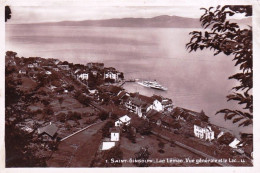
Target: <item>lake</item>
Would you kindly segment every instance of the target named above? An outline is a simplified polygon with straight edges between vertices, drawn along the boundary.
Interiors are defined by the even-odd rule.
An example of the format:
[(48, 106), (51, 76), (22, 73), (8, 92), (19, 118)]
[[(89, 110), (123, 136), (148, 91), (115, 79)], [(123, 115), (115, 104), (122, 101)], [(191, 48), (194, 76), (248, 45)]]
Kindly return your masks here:
[(212, 123), (225, 127), (232, 130), (237, 134), (241, 130), (248, 132), (252, 131), (252, 126), (238, 129), (236, 125), (224, 121), (223, 115), (214, 115), (218, 110), (224, 108), (238, 109), (236, 102), (226, 102), (226, 95), (232, 92), (230, 89), (238, 83), (234, 80), (228, 80), (228, 77), (238, 71), (234, 66), (234, 62), (231, 61), (233, 57), (222, 54), (213, 57), (213, 52), (206, 50), (189, 53), (184, 46), (190, 40), (189, 32), (198, 29), (176, 28), (126, 28), (112, 27), (44, 26), (31, 25), (29, 28), (27, 25), (6, 25), (6, 50), (11, 50), (17, 52), (19, 56), (29, 57), (36, 56), (47, 58), (56, 58), (75, 63), (104, 62), (106, 66), (111, 66), (116, 68), (124, 73), (126, 79), (140, 79), (155, 80), (159, 83), (168, 88), (168, 91), (161, 91), (145, 88), (135, 83), (127, 83), (123, 86), (130, 92), (138, 92), (147, 95), (159, 94), (172, 99), (175, 105), (200, 112), (202, 109), (209, 116)]

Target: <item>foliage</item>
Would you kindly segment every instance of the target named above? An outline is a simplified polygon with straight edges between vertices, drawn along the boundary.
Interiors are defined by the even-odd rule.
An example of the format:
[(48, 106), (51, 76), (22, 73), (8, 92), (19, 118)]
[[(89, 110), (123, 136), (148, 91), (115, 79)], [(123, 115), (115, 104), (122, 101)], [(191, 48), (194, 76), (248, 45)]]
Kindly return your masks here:
[(57, 119), (57, 120), (64, 123), (66, 120), (66, 114), (64, 113), (59, 113), (59, 115), (58, 113), (56, 117)]
[(136, 153), (135, 154), (135, 159), (137, 160), (141, 160), (139, 161), (143, 160), (145, 162), (134, 162), (135, 165), (139, 167), (147, 167), (151, 164), (147, 162), (147, 161), (151, 154), (148, 150), (149, 149), (147, 145), (146, 147), (141, 147), (139, 151)]
[(107, 115), (109, 114), (103, 111), (101, 111), (98, 115), (101, 121), (102, 120), (103, 121), (107, 119), (109, 115)]
[(59, 97), (58, 99), (60, 106), (60, 108), (62, 104), (65, 99), (63, 97)]
[(110, 137), (109, 129), (114, 126), (114, 123), (111, 121), (109, 121), (103, 126), (102, 131), (102, 136), (105, 137)]
[(203, 110), (200, 112), (200, 119), (205, 122), (208, 122), (209, 117), (207, 116)]
[(11, 19), (11, 10), (9, 6), (5, 6), (5, 21), (6, 23), (8, 19)]
[(161, 153), (164, 153), (164, 149), (163, 151), (165, 144), (165, 143), (161, 141), (158, 143), (158, 147), (161, 149), (157, 150)]
[(147, 122), (145, 122), (147, 121), (143, 122), (141, 126), (139, 126), (137, 130), (138, 130), (138, 132), (142, 135), (150, 135), (152, 130), (152, 129), (151, 125)]
[(67, 120), (78, 120), (82, 118), (82, 117), (81, 113), (77, 112), (75, 112), (69, 111), (67, 115)]
[(16, 81), (14, 80), (13, 76), (9, 76), (7, 77), (6, 75), (5, 80), (5, 102), (6, 106), (10, 106), (9, 105), (17, 103), (17, 101), (21, 98), (24, 93), (16, 87), (17, 85)]
[(75, 92), (74, 97), (76, 99), (82, 104), (86, 106), (90, 106), (89, 105), (91, 102), (91, 98), (86, 96), (87, 95), (82, 94), (80, 91), (76, 91), (78, 92)]
[(240, 72), (233, 75), (228, 78), (237, 80), (240, 84), (232, 88), (234, 92), (227, 96), (227, 102), (231, 100), (236, 101), (241, 105), (245, 105), (244, 111), (225, 109), (220, 110), (215, 114), (223, 113), (225, 120), (229, 119), (229, 120), (233, 119), (233, 123), (240, 122), (239, 126), (247, 126), (253, 123), (253, 97), (251, 91), (253, 85), (252, 76), (253, 78), (252, 55), (252, 26), (242, 29), (237, 23), (228, 21), (228, 17), (232, 16), (236, 14), (243, 14), (247, 17), (248, 16), (252, 16), (252, 6), (232, 6), (229, 5), (221, 7), (219, 6), (215, 8), (211, 7), (208, 9), (202, 8), (206, 12), (201, 16), (200, 20), (204, 29), (211, 29), (204, 32), (198, 31), (194, 31), (189, 34), (193, 36), (192, 37), (186, 47), (191, 51), (207, 49), (213, 50), (215, 55), (222, 53), (233, 56), (233, 61), (235, 61), (235, 66), (239, 66)]
[(123, 153), (119, 147), (113, 147), (113, 148), (109, 150), (104, 153), (104, 157), (103, 157), (106, 161), (104, 166), (107, 167), (122, 167), (122, 163), (120, 162), (115, 162), (118, 160), (122, 160), (123, 158)]
[(29, 144), (32, 143), (32, 137), (24, 132), (18, 128), (16, 128), (14, 124), (6, 124), (5, 129), (5, 139), (6, 159), (6, 167), (41, 167), (46, 166), (46, 158), (41, 157), (37, 156), (36, 155), (37, 148), (33, 147), (29, 147)]

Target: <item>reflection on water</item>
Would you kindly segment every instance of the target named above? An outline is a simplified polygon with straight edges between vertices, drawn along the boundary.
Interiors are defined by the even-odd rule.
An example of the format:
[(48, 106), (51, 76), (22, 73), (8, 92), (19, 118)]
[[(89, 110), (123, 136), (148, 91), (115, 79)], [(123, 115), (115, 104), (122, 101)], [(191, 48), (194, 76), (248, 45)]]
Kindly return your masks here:
[[(40, 26), (34, 25), (29, 27), (25, 25), (6, 25), (6, 50), (12, 50), (17, 52), (19, 56), (29, 57), (30, 56), (38, 56), (48, 58), (57, 58), (76, 63), (86, 63), (92, 61), (104, 62), (106, 66), (112, 66), (124, 72), (126, 79), (136, 79), (157, 80), (159, 83), (168, 88), (168, 91), (163, 91), (155, 90), (143, 87), (135, 83), (127, 83), (123, 86), (130, 92), (138, 92), (147, 95), (159, 94), (172, 99), (176, 106), (179, 106), (197, 111), (201, 111), (203, 109), (205, 113), (211, 117), (210, 120), (217, 124), (237, 131), (237, 127), (230, 122), (224, 122), (222, 115), (214, 116), (216, 111), (223, 108), (228, 108), (237, 109), (237, 104), (230, 102), (226, 102), (226, 95), (231, 92), (230, 90), (237, 82), (233, 80), (228, 80), (228, 77), (236, 72), (231, 58), (222, 54), (214, 57), (212, 52), (208, 51), (187, 53), (185, 46), (189, 39), (188, 33), (193, 29), (167, 28), (138, 28), (88, 27)], [(245, 128), (250, 131), (252, 128)]]

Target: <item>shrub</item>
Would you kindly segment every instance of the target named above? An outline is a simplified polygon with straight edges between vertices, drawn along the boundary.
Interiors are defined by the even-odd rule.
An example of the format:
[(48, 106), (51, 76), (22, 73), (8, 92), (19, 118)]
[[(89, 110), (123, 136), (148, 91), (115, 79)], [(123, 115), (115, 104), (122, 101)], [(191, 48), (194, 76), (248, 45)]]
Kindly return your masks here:
[(103, 111), (101, 112), (100, 112), (98, 116), (99, 116), (99, 118), (103, 121), (107, 119), (108, 117), (108, 113), (107, 113)]

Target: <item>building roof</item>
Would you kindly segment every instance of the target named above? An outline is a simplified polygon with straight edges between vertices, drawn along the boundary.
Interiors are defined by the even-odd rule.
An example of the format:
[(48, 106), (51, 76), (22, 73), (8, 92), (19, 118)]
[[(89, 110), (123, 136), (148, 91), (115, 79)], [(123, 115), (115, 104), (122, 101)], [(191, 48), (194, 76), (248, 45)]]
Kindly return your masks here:
[(38, 129), (38, 133), (39, 135), (45, 133), (52, 137), (54, 136), (58, 129), (58, 127), (54, 124), (49, 124), (49, 125), (39, 128)]
[(131, 118), (129, 116), (125, 115), (119, 118), (119, 120), (124, 123), (125, 123), (131, 120)]
[(237, 146), (240, 142), (237, 138), (233, 138), (235, 139), (228, 145), (232, 148), (237, 148)]
[(161, 118), (162, 122), (167, 124), (172, 125), (175, 121), (172, 117), (166, 116), (162, 116)]
[(153, 109), (152, 109), (148, 111), (146, 115), (147, 118), (152, 121), (156, 121), (162, 117), (162, 114), (159, 112)]
[(162, 102), (163, 99), (162, 96), (157, 95), (153, 95), (152, 98), (153, 98), (161, 102)]
[(155, 98), (146, 96), (144, 95), (142, 95), (138, 93), (133, 93), (133, 97), (142, 101), (149, 104), (153, 104), (154, 100), (157, 100)]
[(127, 92), (123, 90), (122, 90), (118, 93), (117, 97), (120, 99), (125, 95), (127, 94)]

